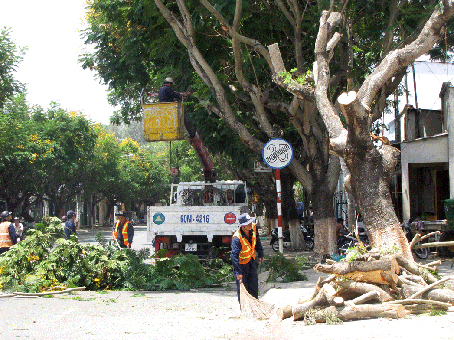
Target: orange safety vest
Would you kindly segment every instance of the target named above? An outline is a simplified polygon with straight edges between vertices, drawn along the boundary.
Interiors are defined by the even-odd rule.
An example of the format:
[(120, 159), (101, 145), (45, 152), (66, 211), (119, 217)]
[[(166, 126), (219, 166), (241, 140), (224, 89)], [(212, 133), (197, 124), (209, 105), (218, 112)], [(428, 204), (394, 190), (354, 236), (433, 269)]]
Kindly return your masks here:
[(235, 237), (239, 238), (242, 248), (239, 255), (239, 263), (242, 264), (247, 264), (251, 259), (251, 258), (255, 259), (256, 258), (256, 254), (255, 249), (257, 236), (256, 224), (252, 224), (253, 227), (251, 231), (252, 231), (252, 246), (247, 239), (248, 238), (243, 237), (241, 233), (241, 227), (234, 233), (233, 237)]
[[(129, 221), (125, 221), (125, 222), (122, 229), (122, 233), (124, 244), (124, 245), (128, 246), (129, 245), (128, 240), (128, 231)], [(117, 220), (114, 231), (114, 239), (117, 240), (117, 232), (120, 222), (120, 220)]]
[(8, 229), (11, 223), (11, 222), (6, 221), (0, 224), (0, 248), (8, 248), (12, 246), (13, 244), (12, 240), (9, 234), (9, 230)]

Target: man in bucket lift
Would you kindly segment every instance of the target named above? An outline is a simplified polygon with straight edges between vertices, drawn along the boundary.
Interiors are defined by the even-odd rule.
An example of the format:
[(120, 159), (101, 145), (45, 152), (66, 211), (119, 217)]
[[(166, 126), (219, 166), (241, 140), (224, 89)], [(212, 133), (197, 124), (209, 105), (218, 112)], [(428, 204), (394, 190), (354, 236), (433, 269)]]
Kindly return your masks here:
[(175, 92), (172, 88), (173, 83), (173, 79), (169, 77), (164, 80), (164, 84), (163, 85), (159, 91), (158, 96), (159, 102), (173, 102), (175, 99), (178, 100), (183, 96), (183, 97), (187, 96), (187, 93), (183, 93)]

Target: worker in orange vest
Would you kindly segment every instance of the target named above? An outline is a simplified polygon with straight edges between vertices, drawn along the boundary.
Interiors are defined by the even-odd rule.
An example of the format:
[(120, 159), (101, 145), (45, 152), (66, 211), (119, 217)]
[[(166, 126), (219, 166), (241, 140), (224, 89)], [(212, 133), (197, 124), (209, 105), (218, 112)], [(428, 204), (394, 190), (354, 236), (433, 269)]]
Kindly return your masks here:
[(127, 215), (126, 211), (120, 211), (115, 214), (118, 218), (116, 223), (113, 228), (112, 233), (112, 239), (116, 241), (121, 248), (131, 248), (133, 240), (134, 234), (134, 228), (131, 222), (127, 219)]
[(3, 211), (0, 216), (1, 220), (0, 227), (0, 254), (1, 254), (9, 250), (11, 246), (17, 243), (17, 235), (13, 223), (11, 223), (12, 216), (12, 212), (7, 211)]
[(257, 230), (254, 217), (251, 217), (246, 213), (239, 215), (239, 228), (234, 234), (232, 238), (231, 254), (231, 258), (233, 266), (234, 275), (236, 279), (238, 299), (240, 302), (240, 282), (242, 282), (249, 293), (256, 298), (258, 298), (258, 279), (256, 262), (255, 260), (257, 255), (260, 263), (264, 262), (264, 251)]

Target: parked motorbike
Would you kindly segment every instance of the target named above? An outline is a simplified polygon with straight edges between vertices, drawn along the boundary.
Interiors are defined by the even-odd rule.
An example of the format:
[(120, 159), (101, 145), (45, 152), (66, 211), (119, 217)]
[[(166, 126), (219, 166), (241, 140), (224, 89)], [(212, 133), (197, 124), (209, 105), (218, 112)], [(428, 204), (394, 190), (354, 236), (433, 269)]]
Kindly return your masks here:
[(354, 246), (357, 241), (351, 234), (352, 233), (341, 233), (337, 241), (337, 245), (339, 253), (339, 255), (346, 255), (348, 249)]
[[(424, 259), (428, 258), (429, 252), (428, 248), (419, 248), (417, 249), (412, 249), (412, 251), (418, 258), (423, 259)], [(401, 224), (408, 241), (411, 242), (414, 236), (410, 225), (407, 221)], [(420, 242), (416, 243), (420, 245)]]
[[(302, 232), (308, 249), (311, 250), (314, 248), (314, 234), (303, 225), (300, 226)], [(279, 247), (278, 228), (274, 228), (271, 232), (271, 239), (270, 244), (275, 252), (279, 251)], [(283, 238), (284, 248), (285, 248), (289, 247), (291, 243), (290, 234), (290, 230), (283, 230)]]
[[(348, 249), (355, 246), (356, 243), (358, 243), (358, 238), (355, 237), (354, 233), (341, 233), (337, 241), (338, 250), (340, 255), (346, 255)], [(368, 237), (364, 227), (360, 226), (358, 226), (359, 241), (365, 245), (366, 247), (370, 244), (369, 243)]]

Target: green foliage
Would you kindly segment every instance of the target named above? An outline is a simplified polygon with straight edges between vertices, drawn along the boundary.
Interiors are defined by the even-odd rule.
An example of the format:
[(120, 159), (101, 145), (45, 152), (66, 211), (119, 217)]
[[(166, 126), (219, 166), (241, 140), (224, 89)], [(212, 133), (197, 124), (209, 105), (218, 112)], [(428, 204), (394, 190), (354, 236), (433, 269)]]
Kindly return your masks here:
[(389, 255), (398, 254), (401, 250), (400, 248), (395, 245), (391, 245), (393, 246), (382, 247), (380, 250), (380, 253), (383, 255)]
[(440, 316), (447, 315), (447, 311), (443, 310), (435, 309), (437, 308), (432, 308), (432, 309), (429, 314), (431, 316)]
[(306, 264), (308, 260), (306, 257), (302, 256), (292, 260), (286, 258), (280, 253), (266, 259), (263, 264), (265, 269), (270, 271), (269, 276), (266, 282), (276, 282), (277, 278), (281, 278), (283, 283), (284, 282), (303, 281), (307, 280), (306, 275), (300, 273), (302, 266)]
[(19, 63), (22, 61), (25, 50), (24, 48), (18, 48), (14, 42), (10, 39), (10, 30), (6, 28), (2, 28), (0, 31), (0, 109), (4, 107), (5, 101), (13, 97), (15, 93), (22, 92), (24, 88), (21, 83), (14, 79), (14, 73)]
[(219, 259), (209, 261), (203, 265), (195, 255), (179, 256), (168, 258), (158, 258), (155, 265), (145, 263), (150, 254), (148, 249), (138, 250), (124, 249), (120, 250), (101, 236), (97, 234), (98, 245), (82, 244), (78, 243), (76, 237), (67, 240), (62, 237), (64, 231), (58, 218), (45, 218), (40, 230), (32, 230), (26, 239), (11, 247), (10, 251), (0, 257), (0, 287), (5, 291), (39, 292), (51, 290), (57, 286), (73, 287), (78, 286), (85, 286), (89, 290), (121, 289), (132, 290), (165, 290), (169, 289), (186, 290), (198, 287), (207, 287), (225, 280), (231, 280), (231, 266)]
[(367, 250), (363, 243), (360, 242), (353, 247), (348, 248), (346, 254), (346, 260), (349, 262), (354, 261), (360, 256), (366, 253), (368, 251)]

